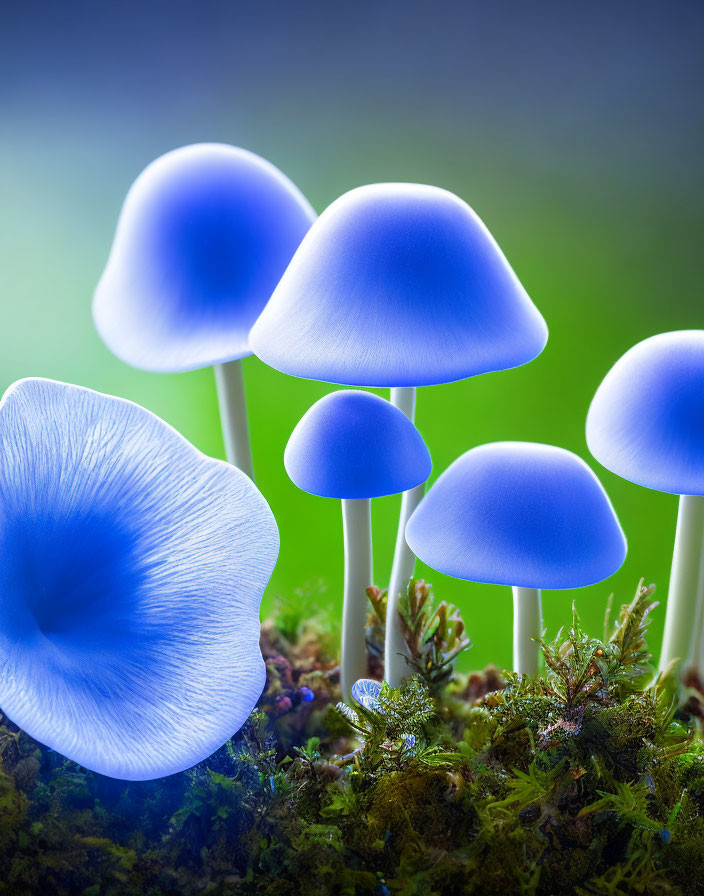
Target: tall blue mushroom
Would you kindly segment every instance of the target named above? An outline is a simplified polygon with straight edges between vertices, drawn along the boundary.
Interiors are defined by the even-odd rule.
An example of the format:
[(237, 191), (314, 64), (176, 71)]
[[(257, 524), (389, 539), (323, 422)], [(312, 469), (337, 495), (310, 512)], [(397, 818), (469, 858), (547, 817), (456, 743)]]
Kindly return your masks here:
[(136, 179), (125, 198), (109, 260), (94, 294), (93, 311), (95, 324), (103, 340), (115, 355), (134, 367), (156, 372), (176, 372), (214, 366), (226, 452), (228, 459), (252, 477), (252, 467), (241, 359), (251, 354), (248, 335), (316, 214), (295, 185), (273, 165), (247, 150), (219, 144), (196, 144), (171, 151), (151, 163)]
[(542, 632), (540, 589), (573, 589), (599, 582), (617, 571), (626, 555), (626, 541), (608, 497), (596, 476), (580, 458), (564, 449), (548, 445), (517, 442), (502, 442), (483, 445), (465, 452), (437, 479), (410, 519), (406, 532), (408, 543), (422, 561), (446, 575), (477, 582), (512, 586), (514, 599), (513, 666), (517, 673), (536, 675), (538, 671), (539, 650), (535, 640)]
[(0, 706), (10, 719), (36, 739), (86, 767), (112, 777), (135, 780), (155, 778), (183, 770), (206, 758), (243, 725), (261, 693), (266, 674), (259, 646), (259, 603), (278, 556), (278, 531), (268, 504), (247, 476), (229, 464), (205, 457), (162, 420), (131, 402), (49, 380), (30, 379), (12, 385), (0, 403), (0, 666)]
[(588, 445), (595, 458), (607, 468), (625, 479), (654, 490), (680, 495), (679, 508), (660, 662), (661, 671), (666, 670), (674, 659), (681, 659), (684, 673), (689, 663), (699, 668), (704, 608), (704, 329), (659, 334), (637, 344), (618, 360), (600, 384), (589, 410), (586, 429)]
[(320, 496), (341, 499), (345, 550), (345, 578), (343, 604), (341, 679), (343, 694), (348, 699), (354, 681), (367, 677), (367, 664), (364, 632), (367, 612), (366, 589), (372, 583), (371, 498), (398, 493), (424, 483), (431, 471), (431, 459), (423, 440), (411, 421), (400, 411), (384, 400), (370, 393), (353, 390), (343, 390), (326, 395), (310, 408), (296, 426), (286, 446), (284, 463), (291, 480), (302, 490)]
[[(445, 190), (425, 184), (373, 184), (352, 190), (335, 201), (313, 225), (251, 333), (251, 344), (256, 354), (269, 365), (288, 374), (342, 384), (391, 388), (391, 401), (413, 420), (416, 386), (445, 383), (525, 364), (540, 354), (547, 340), (547, 327), (484, 224), (464, 201)], [(423, 494), (423, 484), (404, 494), (389, 590), (386, 641), (386, 672), (389, 684), (398, 685), (405, 671), (404, 646), (396, 605), (416, 562), (404, 539), (405, 524)]]

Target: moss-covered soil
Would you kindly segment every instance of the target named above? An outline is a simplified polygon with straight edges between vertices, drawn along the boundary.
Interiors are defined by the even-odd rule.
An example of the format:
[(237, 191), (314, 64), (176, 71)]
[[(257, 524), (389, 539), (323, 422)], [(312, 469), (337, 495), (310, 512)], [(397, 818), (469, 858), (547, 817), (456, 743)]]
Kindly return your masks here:
[[(502, 676), (494, 669), (467, 676), (454, 675), (453, 660), (470, 645), (457, 610), (435, 600), (424, 582), (413, 582), (403, 614), (415, 673), (403, 690), (384, 689), (367, 707), (341, 705), (333, 641), (302, 595), (279, 605), (274, 619), (264, 624), (261, 643), (270, 674), (259, 707), (243, 730), (207, 762), (183, 774), (144, 784), (114, 781), (86, 771), (33, 741), (5, 719), (0, 726), (0, 896), (83, 894), (89, 896), (200, 894), (315, 896), (501, 894), (704, 894), (704, 759), (698, 695), (692, 690), (686, 707), (679, 710), (674, 673), (655, 680), (645, 640), (654, 589), (642, 587), (597, 639), (584, 633), (576, 616), (552, 643), (544, 643), (545, 673), (538, 681)], [(381, 678), (385, 593), (370, 588), (369, 678)]]

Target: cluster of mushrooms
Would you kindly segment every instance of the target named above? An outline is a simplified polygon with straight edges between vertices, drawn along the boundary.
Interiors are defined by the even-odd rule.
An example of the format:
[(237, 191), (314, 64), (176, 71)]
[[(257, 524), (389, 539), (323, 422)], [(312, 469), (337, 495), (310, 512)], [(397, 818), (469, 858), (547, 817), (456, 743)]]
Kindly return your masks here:
[[(362, 186), (340, 197), (318, 218), (300, 191), (274, 166), (244, 149), (203, 143), (168, 153), (146, 167), (127, 195), (92, 309), (97, 329), (115, 356), (144, 371), (175, 372), (213, 366), (228, 463), (205, 457), (168, 425), (133, 402), (50, 380), (28, 379), (11, 385), (0, 404), (0, 582), (4, 605), (0, 644), (0, 706), (10, 719), (40, 741), (97, 772), (126, 779), (154, 778), (187, 768), (211, 754), (241, 727), (261, 694), (266, 674), (258, 644), (260, 601), (278, 557), (278, 532), (271, 510), (254, 482), (241, 359), (251, 354), (285, 374), (348, 386), (317, 401), (296, 425), (284, 453), (285, 470), (300, 489), (342, 502), (345, 555), (341, 682), (346, 699), (367, 674), (365, 589), (372, 583), (371, 498), (402, 493), (387, 611), (385, 680), (397, 687), (409, 670), (398, 608), (418, 557), (432, 568), (461, 579), (512, 586), (514, 603), (514, 671), (527, 675), (539, 672), (540, 589), (570, 589), (596, 583), (616, 572), (626, 556), (626, 541), (607, 494), (586, 462), (561, 447), (517, 441), (474, 446), (445, 470), (425, 495), (432, 459), (413, 421), (417, 388), (523, 365), (541, 354), (548, 329), (489, 232), (468, 205), (445, 189), (409, 183)], [(704, 614), (704, 330), (657, 335), (631, 349), (605, 377), (588, 412), (586, 440), (595, 458), (615, 473), (644, 486), (681, 495), (661, 666), (698, 664)], [(390, 402), (360, 387), (390, 388)]]

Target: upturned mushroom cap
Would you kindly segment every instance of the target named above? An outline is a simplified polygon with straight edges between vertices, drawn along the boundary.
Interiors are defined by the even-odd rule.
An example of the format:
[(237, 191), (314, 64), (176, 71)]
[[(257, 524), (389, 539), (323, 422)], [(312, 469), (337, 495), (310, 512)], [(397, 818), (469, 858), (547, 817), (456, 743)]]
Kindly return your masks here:
[(370, 498), (402, 492), (424, 482), (431, 472), (432, 464), (428, 450), (416, 428), (404, 414), (385, 400), (370, 393), (353, 390), (343, 390), (326, 395), (310, 408), (296, 426), (285, 449), (284, 464), (289, 477), (302, 490), (320, 496), (343, 499)]
[(183, 770), (208, 757), (242, 726), (259, 698), (266, 676), (259, 645), (259, 604), (278, 554), (278, 532), (268, 504), (247, 476), (231, 465), (205, 457), (163, 421), (131, 402), (50, 380), (22, 380), (10, 388), (0, 403), (0, 678), (0, 707), (14, 723), (38, 740), (84, 766), (113, 777), (137, 780), (159, 777)]
[(538, 356), (547, 341), (547, 327), (488, 230), (468, 205), (452, 193), (437, 187), (413, 184), (375, 184), (354, 189), (333, 202), (309, 231), (251, 334), (252, 349), (265, 363), (287, 374), (348, 385), (390, 387), (438, 384), (521, 365)]
[(674, 494), (704, 495), (704, 329), (663, 333), (640, 342), (625, 353), (609, 371), (597, 390), (588, 412), (586, 432), (589, 450), (601, 464), (623, 478), (651, 489)]
[(171, 151), (152, 162), (138, 177), (125, 198), (108, 262), (95, 293), (93, 307), (96, 328), (111, 351), (128, 364), (145, 370), (167, 372), (195, 369), (248, 356), (250, 330), (316, 215), (302, 193), (276, 167), (249, 151), (221, 144), (196, 144)]
[(626, 555), (626, 541), (606, 493), (592, 470), (572, 452), (550, 445), (516, 442), (501, 442), (479, 446), (460, 456), (434, 483), (410, 519), (405, 533), (410, 547), (424, 563), (445, 574), (472, 581), (542, 589), (567, 589), (589, 585), (608, 577), (620, 567)]

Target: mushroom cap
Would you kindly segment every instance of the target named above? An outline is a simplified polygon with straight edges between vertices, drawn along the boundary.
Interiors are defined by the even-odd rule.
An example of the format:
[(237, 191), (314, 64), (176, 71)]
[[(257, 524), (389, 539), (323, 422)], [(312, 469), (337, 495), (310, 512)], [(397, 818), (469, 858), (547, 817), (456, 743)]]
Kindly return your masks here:
[(314, 219), (315, 212), (295, 185), (273, 165), (247, 150), (219, 144), (195, 144), (168, 152), (148, 165), (129, 190), (122, 209), (108, 262), (95, 292), (92, 313), (101, 338), (115, 355), (134, 367), (157, 372), (185, 371), (249, 356), (249, 331), (272, 293), (293, 254)]
[(381, 710), (381, 705), (378, 699), (383, 686), (381, 682), (371, 679), (364, 678), (358, 680), (352, 685), (351, 692), (351, 696), (356, 702), (367, 710), (376, 711)]
[(688, 330), (659, 334), (640, 342), (626, 352), (609, 371), (597, 390), (588, 412), (586, 430), (588, 448), (602, 465), (623, 478), (651, 489), (674, 494), (704, 495), (704, 330)]
[(0, 403), (0, 643), (0, 706), (10, 719), (34, 738), (88, 768), (111, 777), (134, 780), (151, 779), (183, 770), (208, 757), (242, 726), (259, 698), (266, 676), (259, 645), (259, 603), (278, 556), (278, 531), (269, 506), (249, 478), (231, 465), (205, 457), (165, 422), (131, 402), (49, 380), (29, 379), (12, 385)]
[(284, 464), (289, 477), (302, 490), (319, 496), (343, 499), (370, 498), (402, 492), (423, 483), (431, 473), (432, 463), (428, 450), (421, 436), (411, 421), (397, 408), (378, 396), (357, 390), (342, 390), (327, 395), (311, 406), (296, 426), (285, 449)]
[(590, 585), (612, 575), (622, 564), (626, 554), (626, 541), (611, 504), (597, 477), (582, 459), (562, 448), (541, 444), (518, 442), (500, 442), (475, 447), (454, 461), (432, 486), (411, 517), (406, 528), (406, 539), (413, 552), (426, 564), (443, 573), (471, 581), (532, 588), (565, 589)]
[(547, 340), (547, 327), (484, 224), (467, 204), (447, 190), (419, 184), (376, 184), (356, 188), (334, 201), (308, 232), (250, 335), (254, 353), (270, 366), (290, 375), (349, 385), (387, 387), (437, 384), (522, 365), (539, 355)]

